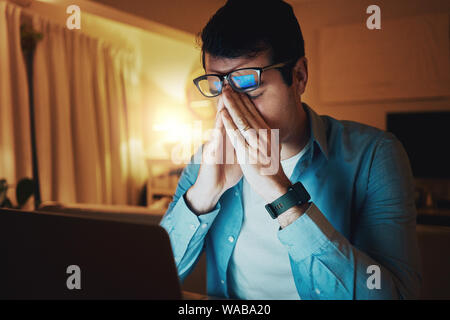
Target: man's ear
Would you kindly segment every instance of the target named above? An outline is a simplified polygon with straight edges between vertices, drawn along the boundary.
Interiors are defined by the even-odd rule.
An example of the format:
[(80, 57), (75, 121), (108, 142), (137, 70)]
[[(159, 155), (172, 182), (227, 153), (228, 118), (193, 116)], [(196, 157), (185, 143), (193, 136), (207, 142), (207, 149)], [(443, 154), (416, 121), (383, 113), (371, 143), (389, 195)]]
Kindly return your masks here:
[(300, 95), (304, 93), (308, 79), (308, 71), (307, 64), (308, 62), (306, 57), (299, 58), (296, 64), (293, 68), (292, 76), (293, 78), (293, 84), (295, 87), (296, 92)]

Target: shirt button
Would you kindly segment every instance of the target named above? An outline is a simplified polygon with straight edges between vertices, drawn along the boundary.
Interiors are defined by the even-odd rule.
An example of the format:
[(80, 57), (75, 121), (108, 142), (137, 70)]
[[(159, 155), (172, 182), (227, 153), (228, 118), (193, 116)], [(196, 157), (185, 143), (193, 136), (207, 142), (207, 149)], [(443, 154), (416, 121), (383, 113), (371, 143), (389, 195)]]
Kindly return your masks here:
[(233, 236), (229, 236), (228, 239), (228, 240), (230, 243), (234, 242), (234, 237)]
[(225, 283), (224, 280), (221, 280), (221, 283), (224, 284)]
[(205, 223), (200, 226), (204, 229), (208, 228), (207, 227), (207, 224)]
[(319, 289), (315, 289), (315, 291), (319, 296), (321, 292)]
[(237, 191), (236, 190), (234, 194), (236, 195), (234, 196), (239, 196), (239, 192)]
[(191, 230), (195, 230), (196, 226), (195, 228), (195, 225), (191, 224), (190, 226)]

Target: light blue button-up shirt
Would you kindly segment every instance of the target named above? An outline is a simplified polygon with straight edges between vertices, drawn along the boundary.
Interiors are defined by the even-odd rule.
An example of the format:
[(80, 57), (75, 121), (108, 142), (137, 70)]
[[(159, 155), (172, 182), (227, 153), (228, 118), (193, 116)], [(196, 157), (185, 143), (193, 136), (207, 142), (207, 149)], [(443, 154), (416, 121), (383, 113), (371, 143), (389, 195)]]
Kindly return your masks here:
[[(413, 180), (408, 158), (400, 142), (391, 134), (372, 127), (349, 121), (340, 121), (327, 116), (319, 116), (305, 104), (303, 104), (309, 120), (312, 145), (296, 165), (290, 179), (293, 184), (299, 180), (310, 194), (312, 203), (305, 213), (288, 226), (278, 231), (278, 239), (287, 248), (296, 289), (302, 299), (384, 299), (417, 298), (420, 287), (419, 259), (416, 232), (416, 213), (413, 194)], [(169, 235), (181, 282), (192, 271), (202, 251), (206, 249), (207, 265), (207, 293), (212, 296), (229, 298), (227, 270), (233, 249), (240, 232), (243, 220), (242, 181), (224, 193), (212, 212), (198, 216), (191, 211), (185, 202), (184, 194), (195, 183), (201, 164), (191, 162), (184, 169), (172, 202), (161, 223)], [(278, 261), (266, 261), (274, 264)]]

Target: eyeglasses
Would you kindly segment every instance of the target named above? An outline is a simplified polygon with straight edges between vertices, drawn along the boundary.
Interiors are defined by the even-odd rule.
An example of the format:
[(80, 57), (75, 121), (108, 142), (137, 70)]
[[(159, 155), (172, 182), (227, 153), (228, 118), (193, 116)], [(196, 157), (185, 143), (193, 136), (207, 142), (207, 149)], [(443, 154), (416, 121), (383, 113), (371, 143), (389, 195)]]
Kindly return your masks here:
[(282, 68), (292, 61), (288, 61), (286, 62), (279, 63), (260, 68), (247, 68), (237, 69), (225, 75), (215, 74), (208, 74), (195, 78), (193, 81), (196, 86), (203, 96), (210, 98), (215, 97), (221, 94), (224, 80), (228, 82), (235, 91), (240, 92), (248, 92), (257, 89), (261, 83), (261, 76), (262, 72), (272, 69)]

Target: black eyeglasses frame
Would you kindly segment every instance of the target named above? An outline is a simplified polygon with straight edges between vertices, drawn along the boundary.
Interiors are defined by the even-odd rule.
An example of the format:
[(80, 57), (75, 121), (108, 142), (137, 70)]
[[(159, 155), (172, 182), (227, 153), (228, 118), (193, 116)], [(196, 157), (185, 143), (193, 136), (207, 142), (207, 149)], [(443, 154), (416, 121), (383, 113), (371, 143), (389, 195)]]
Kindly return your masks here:
[[(193, 79), (193, 82), (202, 95), (208, 98), (213, 98), (218, 96), (222, 93), (223, 85), (225, 79), (235, 91), (240, 92), (249, 92), (255, 90), (260, 87), (261, 81), (261, 76), (262, 72), (273, 69), (277, 69), (282, 68), (293, 61), (287, 61), (285, 62), (277, 63), (264, 67), (250, 67), (237, 69), (230, 72), (226, 74), (206, 74)], [(258, 82), (256, 87), (252, 87), (248, 89), (241, 89), (236, 87), (233, 82), (229, 80), (231, 74), (239, 71), (243, 71), (246, 70), (253, 70), (257, 72), (258, 78)], [(199, 85), (199, 81), (207, 79), (208, 76), (215, 76), (219, 78), (221, 85), (220, 89), (217, 94), (213, 95), (207, 95), (200, 89)]]

